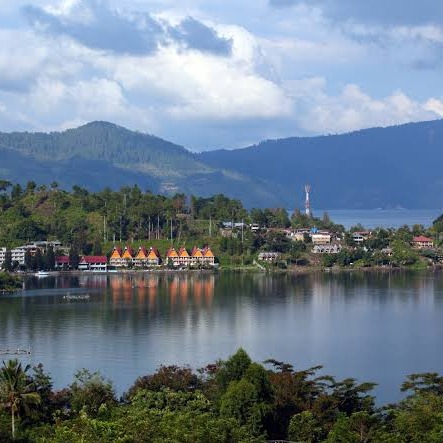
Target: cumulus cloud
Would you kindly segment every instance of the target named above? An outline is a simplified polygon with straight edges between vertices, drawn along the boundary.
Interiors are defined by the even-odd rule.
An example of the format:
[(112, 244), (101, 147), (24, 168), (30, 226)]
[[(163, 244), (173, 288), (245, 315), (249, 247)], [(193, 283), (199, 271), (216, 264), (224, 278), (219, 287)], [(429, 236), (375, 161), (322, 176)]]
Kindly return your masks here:
[(69, 37), (90, 48), (111, 51), (118, 53), (137, 55), (153, 54), (160, 46), (167, 45), (170, 40), (178, 42), (189, 48), (225, 55), (230, 53), (231, 42), (217, 35), (215, 30), (191, 17), (187, 17), (175, 27), (155, 19), (149, 14), (140, 14), (135, 17), (126, 16), (115, 10), (111, 10), (103, 0), (89, 0), (77, 1), (69, 0), (57, 8), (45, 8), (28, 5), (22, 8), (23, 14), (35, 29), (55, 36), (62, 35)]

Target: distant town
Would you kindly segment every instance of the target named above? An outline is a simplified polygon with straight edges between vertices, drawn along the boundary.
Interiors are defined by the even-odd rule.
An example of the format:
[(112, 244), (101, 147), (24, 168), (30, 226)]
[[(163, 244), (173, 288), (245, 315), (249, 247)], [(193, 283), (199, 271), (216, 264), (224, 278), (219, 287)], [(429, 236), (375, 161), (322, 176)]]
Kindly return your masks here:
[[(343, 268), (398, 267), (411, 266), (420, 267), (439, 266), (443, 259), (442, 245), (443, 221), (440, 216), (429, 228), (418, 225), (390, 229), (378, 228), (369, 230), (358, 224), (348, 230), (332, 221), (326, 212), (319, 218), (313, 215), (310, 198), (311, 186), (305, 185), (305, 206), (303, 211), (296, 209), (290, 215), (284, 208), (254, 209), (246, 210), (240, 202), (221, 195), (206, 198), (190, 197), (180, 194), (168, 197), (141, 192), (136, 186), (123, 188), (119, 191), (106, 190), (98, 193), (91, 193), (77, 186), (70, 192), (60, 190), (55, 182), (48, 187), (29, 182), (25, 188), (3, 181), (0, 185), (0, 256), (0, 268), (8, 272), (39, 272), (66, 271), (101, 272), (132, 270), (158, 270), (229, 269), (236, 268), (264, 270), (296, 270)], [(23, 239), (29, 240), (20, 244)]]

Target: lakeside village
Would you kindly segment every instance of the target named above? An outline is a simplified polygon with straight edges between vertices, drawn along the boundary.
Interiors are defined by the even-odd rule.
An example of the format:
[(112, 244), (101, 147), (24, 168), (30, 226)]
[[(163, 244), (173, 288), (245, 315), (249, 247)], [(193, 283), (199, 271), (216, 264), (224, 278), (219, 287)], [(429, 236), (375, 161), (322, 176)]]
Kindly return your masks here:
[(238, 200), (229, 199), (221, 194), (206, 198), (192, 196), (190, 200), (183, 193), (168, 197), (141, 192), (136, 186), (123, 188), (119, 191), (104, 190), (95, 194), (75, 185), (72, 192), (62, 191), (54, 184), (51, 189), (29, 182), (24, 190), (18, 185), (3, 185), (0, 194), (0, 268), (9, 273), (63, 271), (103, 272), (135, 270), (248, 269), (271, 270), (285, 269), (297, 271), (342, 268), (357, 269), (375, 267), (415, 267), (440, 266), (443, 261), (443, 215), (428, 228), (418, 225), (393, 229), (380, 228), (368, 230), (359, 224), (346, 231), (343, 226), (334, 224), (326, 213), (320, 218), (313, 217), (309, 197), (310, 187), (306, 186), (305, 211), (295, 209), (291, 217), (284, 208), (246, 210)]

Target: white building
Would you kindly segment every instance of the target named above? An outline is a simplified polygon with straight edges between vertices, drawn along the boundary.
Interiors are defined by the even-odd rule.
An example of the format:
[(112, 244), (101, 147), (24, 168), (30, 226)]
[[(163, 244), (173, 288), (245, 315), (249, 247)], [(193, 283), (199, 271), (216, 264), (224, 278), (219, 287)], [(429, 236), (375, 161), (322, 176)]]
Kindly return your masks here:
[(0, 269), (2, 268), (5, 261), (6, 257), (7, 248), (5, 247), (1, 248), (0, 249)]
[(331, 234), (329, 233), (325, 233), (317, 232), (319, 233), (314, 233), (311, 235), (312, 243), (315, 245), (323, 245), (330, 244), (331, 242)]

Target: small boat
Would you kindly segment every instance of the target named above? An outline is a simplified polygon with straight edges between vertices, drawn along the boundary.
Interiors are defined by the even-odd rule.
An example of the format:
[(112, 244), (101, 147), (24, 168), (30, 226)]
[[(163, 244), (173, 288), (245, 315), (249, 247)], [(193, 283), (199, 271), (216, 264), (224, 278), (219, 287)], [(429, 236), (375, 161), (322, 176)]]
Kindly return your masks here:
[(82, 301), (91, 299), (89, 294), (80, 294), (76, 295), (72, 294), (68, 294), (63, 296), (63, 299), (69, 301)]
[(35, 276), (40, 277), (47, 277), (51, 274), (49, 272), (45, 271), (37, 271), (39, 272), (35, 273)]

